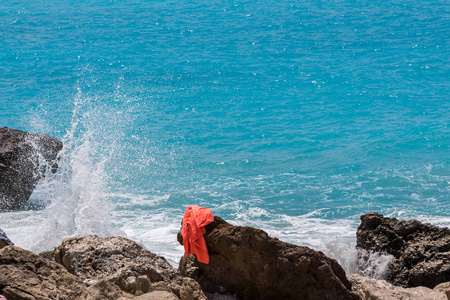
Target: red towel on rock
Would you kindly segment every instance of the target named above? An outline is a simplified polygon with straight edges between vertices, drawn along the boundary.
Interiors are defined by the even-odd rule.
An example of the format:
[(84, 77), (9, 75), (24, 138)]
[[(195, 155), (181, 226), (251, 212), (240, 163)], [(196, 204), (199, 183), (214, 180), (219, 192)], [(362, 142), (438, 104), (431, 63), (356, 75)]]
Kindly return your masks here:
[(207, 246), (203, 235), (206, 231), (205, 226), (210, 223), (214, 221), (214, 217), (211, 212), (211, 210), (206, 208), (193, 205), (194, 206), (189, 206), (185, 212), (182, 223), (182, 227), (181, 231), (183, 238), (183, 243), (185, 250), (185, 255), (187, 256), (192, 253), (196, 255), (199, 262), (207, 264), (209, 263), (209, 256)]

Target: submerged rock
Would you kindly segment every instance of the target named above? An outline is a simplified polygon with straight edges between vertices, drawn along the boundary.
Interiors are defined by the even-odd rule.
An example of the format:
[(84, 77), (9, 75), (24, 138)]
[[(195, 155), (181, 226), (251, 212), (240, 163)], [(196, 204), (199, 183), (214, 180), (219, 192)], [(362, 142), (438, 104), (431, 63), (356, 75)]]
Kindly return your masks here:
[[(180, 270), (182, 275), (189, 276), (198, 281), (206, 292), (227, 292), (236, 294), (244, 299), (315, 299), (319, 300), (332, 299), (359, 299), (359, 296), (351, 292), (351, 284), (347, 279), (344, 271), (336, 261), (327, 257), (322, 253), (306, 247), (292, 245), (270, 237), (264, 231), (249, 227), (234, 226), (215, 216), (214, 222), (206, 226), (205, 240), (210, 254), (210, 264), (199, 263), (194, 256), (183, 257), (180, 263)], [(179, 233), (178, 239), (181, 244), (183, 239)]]
[(62, 143), (57, 139), (44, 134), (32, 134), (4, 127), (0, 129), (0, 211), (16, 209), (27, 202), (38, 182), (48, 171), (56, 172), (58, 166), (56, 162), (57, 154), (62, 148)]
[(450, 281), (450, 230), (447, 228), (442, 228), (426, 223), (424, 224), (416, 220), (400, 221), (394, 218), (387, 218), (376, 212), (369, 212), (361, 217), (361, 223), (357, 231), (357, 247), (367, 250), (383, 252), (386, 252), (394, 256), (391, 266), (391, 273), (389, 279), (393, 284), (408, 287), (424, 286), (432, 288), (441, 283)]
[[(177, 270), (172, 267), (164, 258), (152, 253), (131, 240), (121, 237), (110, 237), (102, 239), (94, 235), (89, 235), (84, 237), (66, 239), (55, 250), (55, 260), (63, 265), (69, 271), (80, 278), (88, 285), (92, 285), (104, 279), (115, 284), (123, 291), (136, 295), (140, 295), (152, 293), (155, 297), (165, 295), (170, 299), (179, 297), (183, 300), (207, 300), (198, 283), (184, 280)], [(167, 296), (167, 292), (173, 296)], [(148, 299), (142, 295), (142, 299)]]

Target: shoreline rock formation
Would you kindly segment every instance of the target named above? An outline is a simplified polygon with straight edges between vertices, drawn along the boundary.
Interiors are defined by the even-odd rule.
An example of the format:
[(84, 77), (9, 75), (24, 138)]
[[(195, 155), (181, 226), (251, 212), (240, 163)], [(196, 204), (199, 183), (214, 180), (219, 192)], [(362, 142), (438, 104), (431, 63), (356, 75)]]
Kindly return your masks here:
[(94, 235), (90, 235), (80, 238), (75, 238), (65, 239), (60, 246), (56, 247), (54, 253), (55, 261), (61, 264), (71, 273), (79, 277), (89, 286), (96, 283), (101, 280), (105, 279), (117, 285), (121, 290), (131, 294), (139, 295), (144, 294), (153, 289), (162, 289), (173, 293), (179, 296), (183, 285), (183, 277), (162, 257), (156, 255), (140, 246), (136, 243), (126, 238), (120, 237), (110, 237), (102, 239)]
[(428, 223), (422, 223), (416, 220), (400, 221), (394, 218), (388, 218), (376, 212), (370, 212), (361, 216), (361, 223), (357, 230), (357, 247), (370, 251), (385, 252), (394, 256), (392, 263), (389, 279), (393, 284), (405, 287), (425, 286), (431, 288), (433, 288), (441, 283), (450, 281), (450, 228), (440, 228)]
[(22, 205), (27, 202), (38, 182), (47, 172), (51, 172), (55, 173), (58, 167), (57, 162), (57, 155), (64, 145), (57, 139), (44, 134), (33, 134), (4, 127), (0, 129), (0, 211), (12, 210), (18, 208)]
[[(156, 255), (130, 240), (123, 237), (100, 238), (94, 235), (66, 239), (52, 251), (48, 251), (39, 255), (12, 245), (5, 235), (0, 242), (0, 295), (6, 296), (8, 300), (64, 299), (111, 300), (165, 300), (312, 299), (322, 300), (331, 299), (396, 300), (401, 299), (446, 300), (445, 292), (450, 286), (450, 230), (419, 222), (415, 220), (401, 221), (371, 212), (362, 216), (357, 233), (357, 247), (370, 251), (383, 251), (395, 256), (390, 279), (394, 284), (406, 287), (424, 285), (416, 288), (405, 288), (393, 285), (385, 281), (365, 278), (354, 274), (346, 274), (337, 261), (307, 247), (293, 245), (268, 236), (266, 232), (252, 227), (233, 226), (217, 216), (206, 227), (205, 239), (210, 257), (210, 264), (199, 263), (195, 256), (182, 257), (179, 270), (174, 269), (163, 257)], [(58, 152), (62, 150), (62, 143), (56, 139), (43, 134), (31, 134), (5, 127), (0, 129), (0, 211), (15, 209), (27, 202), (38, 181), (49, 172), (56, 172)], [(177, 240), (182, 244), (182, 238), (180, 233)]]
[(98, 300), (126, 300), (130, 299), (141, 300), (207, 300), (198, 283), (189, 278), (183, 278), (164, 258), (154, 254), (128, 239), (121, 237), (111, 237), (103, 239), (92, 234), (81, 238), (71, 238), (67, 239), (53, 251), (49, 251), (39, 255), (12, 245), (6, 246), (0, 249), (0, 295), (4, 295), (9, 300), (61, 299), (74, 300), (80, 299)]
[(81, 279), (71, 274), (62, 266), (57, 263), (41, 257), (29, 251), (10, 245), (0, 249), (0, 294), (4, 295), (8, 300), (21, 299), (31, 300), (36, 299), (80, 299), (87, 296), (85, 286)]
[(13, 245), (0, 246), (0, 295), (5, 295), (8, 300), (64, 299), (71, 300), (85, 299), (92, 300), (206, 300), (285, 299), (351, 299), (374, 300), (408, 300), (412, 299), (429, 300), (448, 300), (444, 292), (450, 288), (450, 282), (441, 283), (433, 289), (423, 287), (405, 288), (393, 285), (385, 281), (366, 278), (359, 275), (345, 273), (335, 261), (318, 252), (305, 247), (292, 245), (270, 237), (263, 231), (255, 228), (234, 226), (215, 216), (215, 221), (206, 227), (205, 239), (210, 248), (210, 265), (200, 264), (192, 254), (189, 258), (183, 257), (178, 271), (168, 264), (165, 259), (152, 253), (129, 239), (122, 237), (100, 238), (94, 235), (66, 239), (52, 251), (48, 251), (38, 255)]
[[(332, 299), (359, 299), (359, 297), (351, 291), (351, 283), (347, 280), (344, 269), (334, 260), (327, 257), (322, 253), (306, 247), (292, 245), (270, 237), (264, 231), (250, 227), (233, 226), (215, 215), (213, 222), (205, 226), (206, 232), (204, 236), (210, 255), (210, 264), (199, 263), (194, 256), (183, 257), (180, 263), (180, 271), (183, 276), (188, 276), (198, 281), (205, 292), (227, 292), (236, 294), (244, 299), (315, 299), (319, 300)], [(182, 238), (180, 233), (177, 241), (182, 242)]]

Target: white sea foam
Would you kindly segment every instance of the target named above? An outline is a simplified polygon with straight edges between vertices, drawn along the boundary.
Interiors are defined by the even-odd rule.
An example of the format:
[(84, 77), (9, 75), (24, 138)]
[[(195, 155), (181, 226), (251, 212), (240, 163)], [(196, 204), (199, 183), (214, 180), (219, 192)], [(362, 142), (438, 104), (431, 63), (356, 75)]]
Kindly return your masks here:
[(349, 273), (356, 273), (369, 278), (380, 279), (386, 279), (390, 271), (389, 264), (393, 260), (393, 256), (385, 253), (375, 252), (371, 252), (361, 249), (356, 249), (355, 245), (338, 238), (331, 238), (327, 240), (324, 240), (319, 249), (328, 256), (337, 260), (340, 265)]
[(16, 239), (18, 245), (37, 252), (49, 249), (59, 243), (64, 238), (70, 236), (80, 236), (90, 234), (96, 234), (100, 236), (108, 236), (115, 232), (111, 225), (110, 218), (110, 212), (111, 208), (105, 197), (105, 183), (108, 177), (105, 171), (105, 163), (108, 158), (103, 152), (99, 154), (99, 146), (95, 140), (95, 129), (90, 126), (89, 118), (93, 111), (84, 109), (93, 100), (83, 97), (81, 90), (75, 98), (71, 126), (62, 140), (64, 146), (58, 157), (59, 168), (57, 173), (53, 175), (48, 173), (44, 180), (39, 185), (33, 196), (34, 202), (46, 205), (44, 210), (31, 213), (23, 212), (26, 216), (24, 226), (19, 225), (21, 238), (14, 236), (20, 233), (13, 230), (11, 236)]

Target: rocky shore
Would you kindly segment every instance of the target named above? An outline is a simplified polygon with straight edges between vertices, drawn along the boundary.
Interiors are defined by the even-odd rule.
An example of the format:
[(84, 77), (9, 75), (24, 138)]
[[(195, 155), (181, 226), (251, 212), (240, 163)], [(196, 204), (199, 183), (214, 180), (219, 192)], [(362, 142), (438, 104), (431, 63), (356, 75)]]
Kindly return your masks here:
[[(450, 286), (450, 282), (444, 281), (431, 288), (422, 286), (408, 288), (396, 285), (396, 281), (391, 279), (392, 283), (382, 280), (368, 279), (356, 274), (347, 274), (335, 260), (327, 257), (322, 253), (309, 248), (290, 244), (269, 236), (264, 231), (250, 227), (234, 226), (216, 216), (214, 222), (208, 225), (204, 236), (210, 253), (210, 264), (199, 263), (193, 255), (181, 258), (179, 268), (175, 269), (163, 257), (156, 255), (129, 239), (118, 236), (103, 238), (93, 235), (66, 239), (52, 251), (45, 252), (38, 255), (15, 246), (2, 244), (0, 251), (0, 295), (4, 295), (8, 300), (61, 299), (133, 299), (140, 300), (163, 299), (198, 300), (269, 299), (384, 299), (388, 300), (401, 299), (447, 299), (445, 292)], [(362, 216), (362, 220), (375, 217), (394, 221), (375, 213)], [(447, 279), (445, 271), (443, 275), (436, 274), (436, 278)], [(428, 283), (428, 270), (424, 274), (425, 283)], [(441, 269), (445, 268), (444, 264), (449, 264), (441, 260)], [(364, 220), (359, 228), (364, 227)], [(414, 271), (416, 266), (410, 266)]]
[(391, 271), (388, 280), (396, 285), (406, 287), (426, 286), (432, 288), (444, 282), (450, 281), (450, 232), (449, 228), (440, 228), (431, 224), (424, 224), (416, 220), (400, 221), (394, 218), (385, 218), (380, 213), (372, 212), (361, 216), (361, 223), (357, 231), (357, 247), (367, 250), (381, 252), (385, 252), (393, 255), (394, 259), (391, 264)]
[[(357, 231), (357, 248), (361, 250), (360, 262), (364, 262), (367, 253), (382, 252), (393, 256), (387, 281), (366, 278), (359, 275), (346, 273), (336, 260), (328, 257), (323, 253), (306, 247), (290, 244), (269, 236), (265, 231), (251, 227), (235, 226), (215, 215), (213, 222), (205, 226), (206, 231), (204, 235), (210, 258), (210, 264), (200, 263), (194, 255), (181, 258), (178, 270), (173, 268), (164, 257), (156, 255), (130, 239), (118, 236), (103, 238), (94, 235), (67, 238), (51, 251), (38, 254), (19, 248), (0, 236), (0, 294), (9, 300), (72, 299), (108, 300), (125, 299), (145, 300), (160, 299), (203, 300), (264, 299), (307, 299), (315, 300), (338, 299), (395, 300), (400, 299), (447, 300), (446, 292), (450, 287), (450, 230), (422, 223), (416, 220), (400, 221), (394, 218), (387, 218), (376, 212), (369, 212), (361, 217), (361, 223)], [(25, 203), (39, 179), (57, 168), (57, 155), (63, 146), (56, 139), (43, 135), (33, 135), (6, 128), (0, 128), (0, 211), (19, 207)], [(180, 233), (177, 240), (183, 245), (183, 239)], [(16, 197), (15, 193), (21, 189), (25, 190)]]

